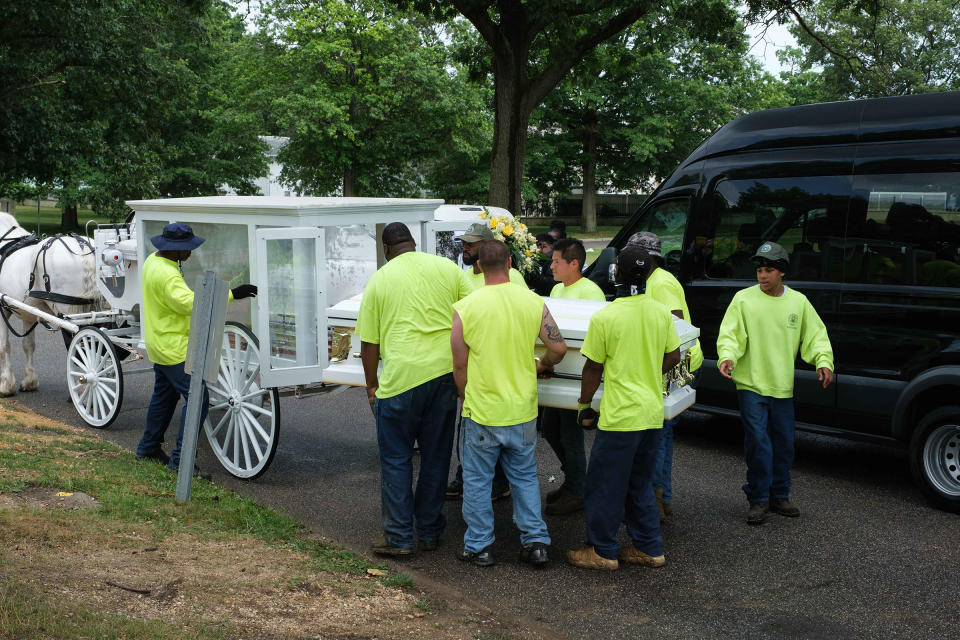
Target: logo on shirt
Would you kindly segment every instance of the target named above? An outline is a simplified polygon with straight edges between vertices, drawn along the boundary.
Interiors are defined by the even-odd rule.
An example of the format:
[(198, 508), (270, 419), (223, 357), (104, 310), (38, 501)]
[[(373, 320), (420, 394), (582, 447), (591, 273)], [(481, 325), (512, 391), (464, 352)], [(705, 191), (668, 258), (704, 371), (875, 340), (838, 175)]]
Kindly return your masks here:
[(788, 328), (794, 329), (798, 328), (799, 322), (799, 315), (795, 313), (791, 313), (788, 317)]

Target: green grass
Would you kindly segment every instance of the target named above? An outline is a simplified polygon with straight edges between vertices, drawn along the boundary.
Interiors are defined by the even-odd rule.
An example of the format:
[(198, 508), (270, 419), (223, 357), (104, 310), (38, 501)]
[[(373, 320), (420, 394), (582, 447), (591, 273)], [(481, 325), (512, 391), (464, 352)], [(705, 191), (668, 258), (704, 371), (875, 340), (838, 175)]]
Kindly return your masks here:
[[(311, 536), (308, 530), (295, 520), (202, 479), (194, 480), (191, 500), (185, 505), (174, 501), (176, 477), (159, 464), (135, 460), (133, 454), (84, 431), (48, 424), (33, 426), (19, 424), (18, 414), (6, 403), (0, 406), (0, 440), (0, 493), (16, 493), (35, 486), (89, 494), (97, 499), (100, 508), (65, 512), (54, 510), (40, 513), (45, 522), (88, 540), (100, 540), (113, 548), (140, 544), (144, 538), (158, 543), (170, 536), (185, 533), (206, 541), (227, 541), (254, 538), (276, 548), (294, 550), (304, 554), (304, 566), (310, 570), (363, 576), (368, 568), (385, 568), (343, 550), (333, 549)], [(196, 638), (201, 640), (240, 637), (236, 631), (194, 616), (168, 621), (149, 621), (104, 614), (76, 603), (62, 602), (37, 591), (33, 585), (3, 570), (5, 549), (0, 548), (0, 638)], [(415, 584), (409, 576), (391, 572), (377, 580), (386, 586), (410, 588)], [(0, 509), (0, 532), (17, 518), (17, 512)], [(359, 590), (374, 585), (354, 584), (354, 595), (362, 595)]]
[[(585, 233), (581, 232), (579, 225), (568, 225), (566, 229), (567, 236), (580, 239), (612, 238), (621, 228), (621, 226), (615, 225), (604, 225), (598, 226), (597, 232)], [(528, 230), (534, 234), (546, 233), (549, 228), (549, 224), (544, 225), (528, 225)]]
[(64, 231), (83, 231), (87, 222), (92, 219), (102, 223), (110, 222), (106, 219), (96, 217), (91, 210), (82, 208), (78, 210), (79, 227), (71, 229), (61, 229), (61, 223), (62, 213), (60, 209), (54, 206), (40, 206), (38, 226), (38, 209), (36, 204), (16, 205), (15, 215), (20, 226), (34, 233), (39, 233), (43, 235), (52, 235)]

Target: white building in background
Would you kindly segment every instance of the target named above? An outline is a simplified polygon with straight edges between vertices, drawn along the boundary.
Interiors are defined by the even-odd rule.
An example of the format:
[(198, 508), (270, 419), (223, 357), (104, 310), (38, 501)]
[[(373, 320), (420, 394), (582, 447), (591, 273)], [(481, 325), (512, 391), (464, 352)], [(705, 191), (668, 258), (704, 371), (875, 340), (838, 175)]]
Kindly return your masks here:
[[(256, 179), (254, 183), (260, 190), (261, 194), (265, 196), (282, 197), (291, 197), (296, 194), (290, 187), (280, 183), (280, 175), (283, 167), (277, 160), (278, 153), (289, 141), (289, 137), (277, 136), (259, 136), (259, 139), (268, 145), (265, 155), (268, 160), (268, 175)], [(220, 195), (237, 195), (236, 190), (224, 183), (219, 190)]]

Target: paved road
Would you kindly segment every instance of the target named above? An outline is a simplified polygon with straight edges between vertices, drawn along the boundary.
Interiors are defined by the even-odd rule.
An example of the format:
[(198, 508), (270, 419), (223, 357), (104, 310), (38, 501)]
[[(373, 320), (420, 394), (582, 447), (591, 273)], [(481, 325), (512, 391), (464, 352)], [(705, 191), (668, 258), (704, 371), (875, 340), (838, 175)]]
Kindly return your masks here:
[[(955, 638), (960, 617), (960, 517), (928, 508), (910, 481), (904, 455), (900, 451), (806, 435), (798, 437), (793, 496), (804, 512), (799, 520), (777, 517), (759, 529), (744, 525), (746, 503), (739, 488), (742, 483), (741, 437), (736, 422), (690, 413), (677, 431), (675, 474), (676, 516), (663, 527), (668, 565), (659, 571), (626, 567), (615, 573), (589, 572), (556, 562), (540, 572), (519, 564), (519, 539), (512, 525), (509, 500), (496, 504), (498, 565), (484, 570), (453, 560), (463, 530), (457, 503), (448, 503), (449, 534), (438, 551), (398, 564), (401, 570), (439, 582), (506, 615), (529, 620), (566, 637), (623, 638)], [(254, 482), (237, 481), (214, 469), (215, 481), (295, 516), (319, 533), (361, 553), (379, 531), (379, 498), (376, 443), (372, 419), (361, 390), (351, 390), (331, 398), (284, 399), (281, 443), (270, 471)], [(62, 341), (54, 334), (41, 336), (37, 362), (42, 391), (18, 396), (20, 402), (46, 415), (80, 425), (65, 391)], [(102, 435), (131, 449), (141, 434), (152, 375), (127, 376), (123, 413)], [(578, 515), (548, 519), (555, 559), (582, 540), (582, 518)], [(549, 479), (560, 472), (547, 447), (540, 446), (540, 481), (545, 491), (556, 486)], [(200, 447), (200, 464), (212, 470), (216, 464), (204, 443)], [(22, 357), (17, 346), (14, 359), (19, 377)]]

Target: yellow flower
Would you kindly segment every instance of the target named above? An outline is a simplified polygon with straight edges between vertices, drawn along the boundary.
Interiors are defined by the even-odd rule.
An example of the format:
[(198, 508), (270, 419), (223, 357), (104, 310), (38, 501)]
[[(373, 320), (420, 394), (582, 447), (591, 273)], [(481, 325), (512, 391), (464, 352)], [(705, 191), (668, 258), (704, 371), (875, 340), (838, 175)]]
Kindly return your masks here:
[(479, 214), (479, 218), (482, 219), (486, 219), (487, 217), (487, 213), (484, 211)]
[(526, 257), (531, 257), (533, 254), (534, 253), (530, 250), (525, 250), (524, 252)]
[(504, 226), (504, 227), (502, 231), (505, 237), (506, 236), (510, 236), (513, 232), (513, 228), (508, 225)]
[(489, 224), (489, 225), (491, 229), (495, 229), (498, 225), (497, 217), (496, 219), (495, 217), (490, 219)]
[(520, 230), (525, 231), (526, 231), (527, 228), (525, 224), (521, 223), (518, 225)]

